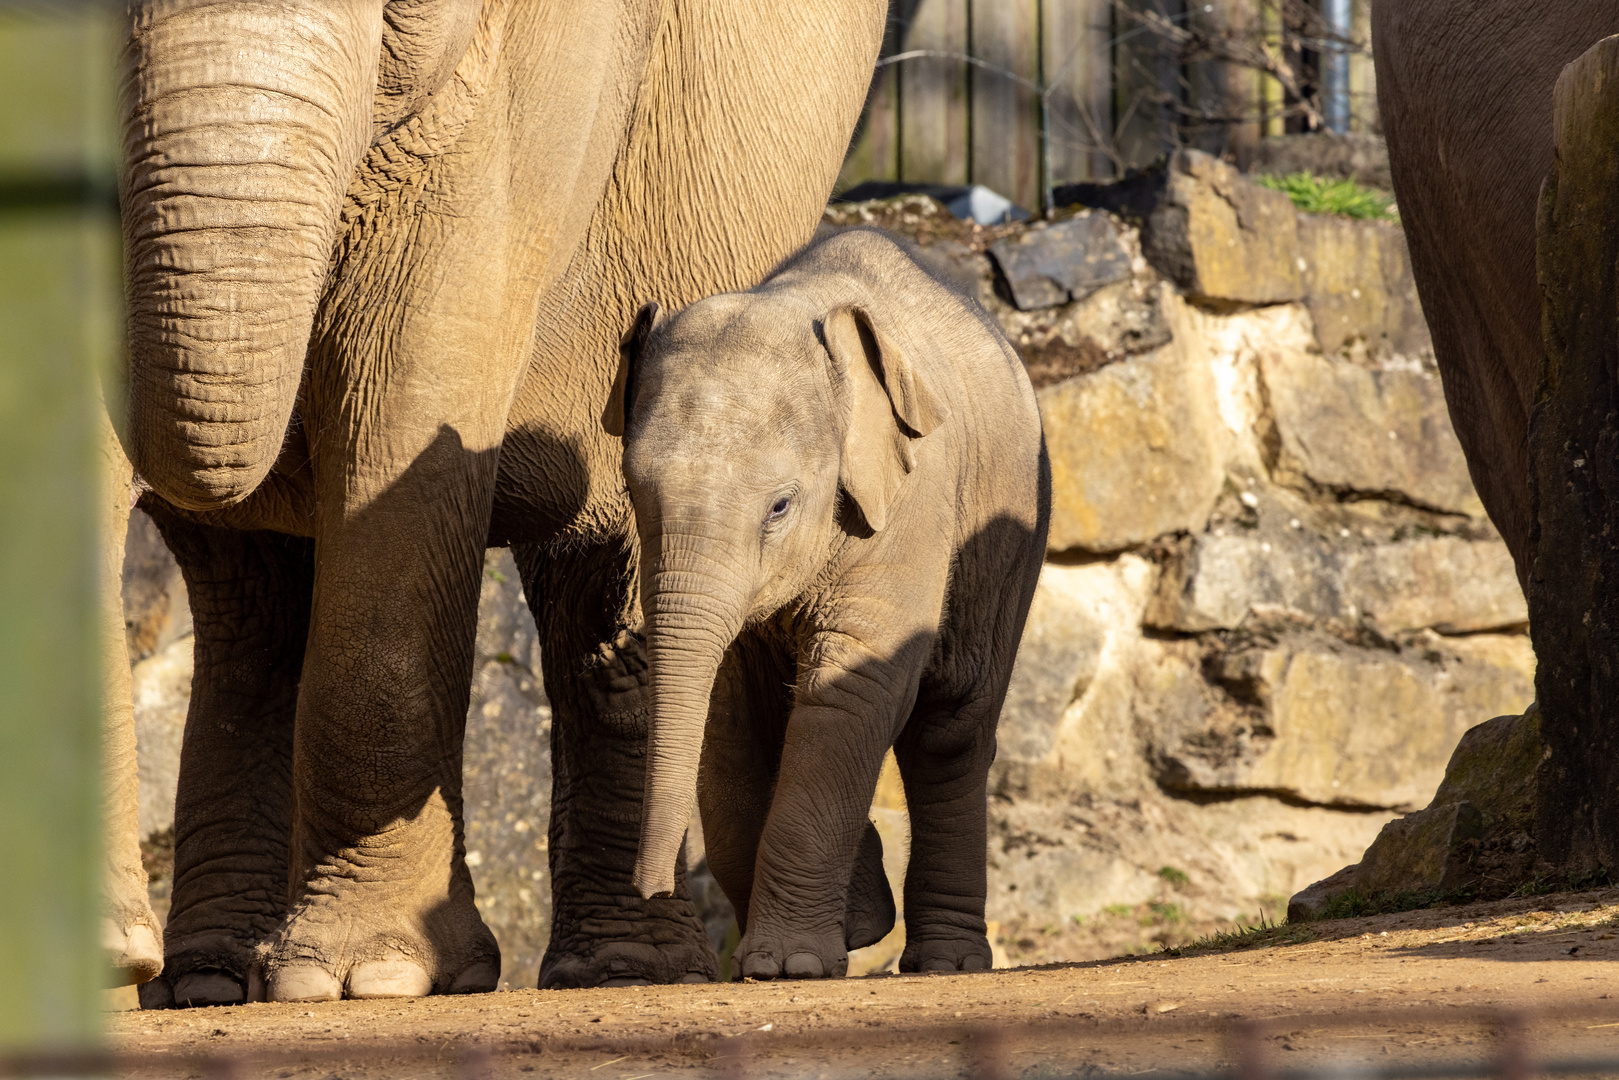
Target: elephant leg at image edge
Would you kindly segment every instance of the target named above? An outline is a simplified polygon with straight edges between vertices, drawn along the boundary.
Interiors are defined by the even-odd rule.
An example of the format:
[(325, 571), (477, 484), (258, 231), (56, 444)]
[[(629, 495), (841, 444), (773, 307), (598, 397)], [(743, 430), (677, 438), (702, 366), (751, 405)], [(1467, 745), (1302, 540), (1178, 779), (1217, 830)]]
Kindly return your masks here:
[(122, 569), (130, 508), (132, 471), (106, 417), (101, 422), (103, 485), (100, 511), (103, 543), (100, 553), (100, 632), (103, 669), (103, 777), (107, 828), (101, 946), (114, 986), (148, 982), (159, 974), (163, 966), (161, 927), (150, 905), (148, 877), (141, 859), (139, 828), (139, 793), (131, 678), (121, 593)]
[(514, 545), (513, 551), (540, 635), (546, 690), (553, 708), (552, 747), (553, 786), (549, 849), (553, 902), (551, 935), (538, 980), (542, 988), (710, 981), (717, 978), (717, 958), (692, 904), (682, 858), (675, 896), (643, 900), (631, 881), (639, 842), (649, 704), (644, 643), (628, 629), (634, 606), (629, 594), (634, 579), (628, 542), (616, 540), (587, 546)]
[(231, 1004), (264, 998), (255, 949), (273, 936), (284, 914), (287, 884), (287, 849), (293, 814), (291, 776), (294, 712), (308, 626), (313, 573), (311, 540), (266, 532), (241, 532), (194, 524), (149, 496), (144, 503), (184, 573), (195, 630), (194, 677), (183, 742), (175, 814), (174, 885), (165, 935), (166, 964), (162, 976), (140, 988), (143, 1008)]

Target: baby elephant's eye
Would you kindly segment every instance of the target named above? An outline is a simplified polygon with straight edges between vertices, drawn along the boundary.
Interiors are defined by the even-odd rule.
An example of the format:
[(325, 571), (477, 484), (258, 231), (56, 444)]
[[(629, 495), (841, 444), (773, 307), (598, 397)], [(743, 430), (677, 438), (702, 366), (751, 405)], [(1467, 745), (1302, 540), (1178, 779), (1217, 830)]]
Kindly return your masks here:
[(789, 507), (790, 503), (790, 497), (783, 496), (777, 500), (771, 507), (767, 520), (772, 520), (777, 519), (784, 515)]

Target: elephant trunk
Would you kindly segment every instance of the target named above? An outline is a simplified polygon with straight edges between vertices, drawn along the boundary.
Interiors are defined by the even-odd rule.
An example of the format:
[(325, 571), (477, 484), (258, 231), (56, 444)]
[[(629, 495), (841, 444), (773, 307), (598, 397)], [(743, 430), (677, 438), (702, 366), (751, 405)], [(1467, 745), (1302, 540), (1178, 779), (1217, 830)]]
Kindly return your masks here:
[(131, 4), (122, 64), (122, 111), (126, 161), (121, 181), (128, 293), (129, 391), (128, 449), (140, 475), (170, 502), (195, 511), (241, 501), (261, 482), (277, 458), (297, 395), (316, 309), (325, 282), (347, 187), (370, 138), (383, 26), (383, 1), (150, 0)]
[(696, 797), (697, 776), (712, 691), (719, 664), (741, 626), (743, 605), (739, 591), (732, 586), (729, 570), (691, 551), (663, 560), (644, 594), (648, 635), (647, 641), (653, 714), (650, 728), (639, 852), (633, 882), (644, 898), (673, 894), (677, 860)]

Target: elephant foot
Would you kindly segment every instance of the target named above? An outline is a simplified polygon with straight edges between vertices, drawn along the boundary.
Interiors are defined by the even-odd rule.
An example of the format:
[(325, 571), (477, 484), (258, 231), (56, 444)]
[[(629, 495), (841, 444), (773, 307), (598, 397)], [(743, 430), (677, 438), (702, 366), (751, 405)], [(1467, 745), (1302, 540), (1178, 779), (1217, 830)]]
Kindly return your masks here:
[(593, 943), (577, 953), (559, 952), (555, 945), (548, 949), (540, 970), (539, 989), (561, 989), (711, 982), (717, 978), (717, 963), (705, 937), (700, 946), (619, 941)]
[(950, 936), (909, 938), (899, 963), (899, 971), (903, 973), (956, 972), (987, 971), (993, 967), (991, 948), (986, 936), (963, 931)]
[[(645, 901), (636, 897), (632, 907), (601, 912), (590, 918), (581, 918), (579, 912), (564, 909), (554, 923), (553, 935), (540, 968), (539, 988), (553, 989), (710, 982), (718, 979), (717, 958), (706, 933), (688, 901), (670, 898)], [(578, 928), (565, 934), (564, 927)], [(621, 936), (607, 936), (616, 930)]]
[[(280, 967), (267, 979), (267, 1000), (282, 1002), (312, 1002), (337, 1000), (341, 998), (360, 999), (409, 998), (427, 996), (434, 992), (434, 980), (423, 965), (404, 957), (355, 963), (349, 968), (346, 978), (341, 981), (326, 968), (312, 963), (295, 963)], [(494, 989), (498, 981), (498, 966), (487, 962), (475, 962), (452, 979), (445, 993), (487, 992)]]
[(103, 954), (110, 969), (110, 985), (115, 987), (136, 984), (145, 984), (158, 977), (164, 966), (163, 950), (160, 935), (148, 908), (145, 919), (127, 922), (103, 915), (101, 926), (101, 941)]
[(801, 979), (841, 977), (847, 973), (848, 957), (841, 933), (772, 932), (762, 927), (748, 931), (737, 947), (736, 955), (741, 957), (740, 971), (744, 978), (767, 980), (780, 978)]
[(148, 983), (164, 970), (163, 931), (150, 904), (147, 875), (141, 865), (138, 846), (134, 845), (132, 829), (128, 838), (112, 837), (109, 842), (111, 849), (126, 848), (124, 859), (110, 861), (103, 882), (103, 903), (99, 935), (110, 987)]
[(231, 1005), (264, 1000), (262, 982), (258, 977), (253, 944), (214, 935), (197, 940), (171, 944), (163, 974), (139, 987), (138, 994), (141, 1007), (146, 1010)]
[[(264, 999), (273, 1002), (310, 1002), (349, 999), (412, 998), (440, 994), (491, 992), (498, 987), (500, 967), (499, 948), (468, 897), (463, 904), (456, 900), (435, 902), (431, 911), (414, 918), (396, 910), (390, 919), (357, 896), (348, 901), (358, 914), (353, 920), (334, 918), (329, 896), (326, 904), (312, 903), (292, 916), (274, 941), (263, 949)], [(350, 932), (356, 922), (369, 931), (363, 937)]]

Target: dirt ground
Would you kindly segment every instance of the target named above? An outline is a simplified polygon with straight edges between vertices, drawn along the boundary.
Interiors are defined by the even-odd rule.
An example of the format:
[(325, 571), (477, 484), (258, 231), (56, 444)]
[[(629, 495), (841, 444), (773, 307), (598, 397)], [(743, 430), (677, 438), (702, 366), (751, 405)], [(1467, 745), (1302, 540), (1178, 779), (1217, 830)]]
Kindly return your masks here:
[[(1189, 947), (1173, 953), (950, 976), (877, 976), (829, 982), (743, 983), (558, 991), (521, 990), (466, 997), (116, 1013), (108, 1022), (114, 1047), (159, 1060), (119, 1072), (126, 1077), (227, 1075), (206, 1070), (197, 1055), (237, 1055), (237, 1076), (358, 1080), (381, 1078), (568, 1076), (594, 1080), (646, 1080), (667, 1075), (794, 1076), (978, 1076), (988, 1078), (1131, 1075), (1162, 1069), (1178, 1076), (1231, 1068), (1244, 1057), (1278, 1069), (1324, 1068), (1349, 1076), (1358, 1068), (1474, 1063), (1487, 1070), (1516, 1044), (1533, 1060), (1619, 1058), (1619, 888), (1276, 928), (1243, 936), (1237, 948)], [(1503, 1034), (1502, 1013), (1520, 1018), (1519, 1035)], [(1619, 1070), (1593, 1067), (1579, 1075), (1619, 1075)]]

